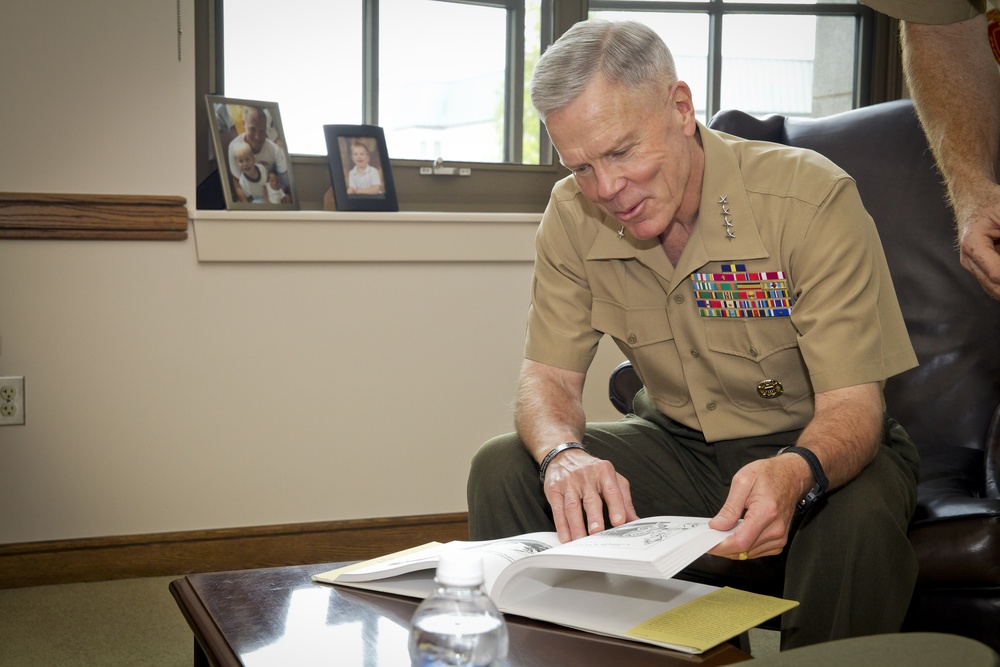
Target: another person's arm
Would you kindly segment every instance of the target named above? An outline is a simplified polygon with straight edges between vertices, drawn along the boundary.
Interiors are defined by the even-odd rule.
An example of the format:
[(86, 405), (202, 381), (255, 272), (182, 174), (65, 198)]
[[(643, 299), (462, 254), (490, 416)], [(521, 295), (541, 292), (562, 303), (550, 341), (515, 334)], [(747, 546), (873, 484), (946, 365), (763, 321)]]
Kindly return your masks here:
[[(752, 558), (778, 554), (785, 547), (797, 503), (815, 483), (812, 470), (803, 458), (791, 452), (767, 459), (761, 459), (744, 466), (733, 478), (729, 494), (723, 508), (710, 523), (711, 527), (727, 530), (735, 526), (742, 517), (744, 522), (734, 533), (710, 553), (735, 558), (743, 552)], [(880, 385), (875, 382), (823, 392), (816, 395), (814, 416), (801, 434), (796, 444), (812, 451), (820, 461), (831, 490), (849, 483), (874, 459), (882, 439), (884, 409)]]
[(956, 217), (962, 266), (972, 273), (991, 296), (1000, 300), (1000, 187), (997, 183), (995, 169), (1000, 133), (1000, 75), (987, 39), (985, 14), (971, 19), (947, 25), (931, 25), (902, 22), (904, 67), (915, 106), (939, 166), (945, 178)]
[[(544, 491), (552, 509), (554, 521), (560, 540), (564, 542), (604, 530), (604, 510), (605, 504), (613, 526), (638, 518), (633, 507), (627, 480), (617, 473), (610, 462), (593, 457), (581, 449), (566, 449), (553, 458), (547, 468), (544, 483)], [(582, 443), (585, 423), (582, 399), (585, 373), (567, 370), (525, 359), (522, 368), (515, 415), (515, 423), (519, 436), (535, 460), (540, 463), (553, 448), (565, 442)]]

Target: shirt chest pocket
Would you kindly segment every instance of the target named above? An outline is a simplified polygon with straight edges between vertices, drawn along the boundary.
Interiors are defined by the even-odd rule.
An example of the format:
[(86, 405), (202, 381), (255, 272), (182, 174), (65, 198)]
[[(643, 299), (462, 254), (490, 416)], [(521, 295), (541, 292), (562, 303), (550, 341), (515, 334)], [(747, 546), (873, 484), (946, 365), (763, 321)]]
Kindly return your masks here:
[(594, 299), (592, 310), (592, 327), (612, 337), (625, 356), (630, 360), (642, 379), (648, 393), (654, 400), (677, 406), (687, 403), (688, 395), (681, 366), (678, 360), (674, 337), (664, 305), (638, 306), (627, 307), (611, 300)]
[(716, 368), (716, 374), (728, 398), (739, 407), (749, 410), (763, 410), (785, 407), (811, 396), (811, 385), (806, 367), (799, 350), (797, 332), (788, 318), (736, 318), (705, 321), (706, 341)]

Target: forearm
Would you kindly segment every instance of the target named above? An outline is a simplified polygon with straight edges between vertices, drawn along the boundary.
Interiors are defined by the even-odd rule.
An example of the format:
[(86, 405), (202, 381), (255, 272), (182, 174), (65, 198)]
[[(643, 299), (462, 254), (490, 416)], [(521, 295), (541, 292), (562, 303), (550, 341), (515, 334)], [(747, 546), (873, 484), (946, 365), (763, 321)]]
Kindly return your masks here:
[(559, 444), (572, 441), (582, 442), (585, 418), (582, 402), (582, 392), (585, 375), (525, 360), (522, 370), (519, 389), (515, 406), (515, 425), (520, 438), (536, 461), (540, 462), (548, 451)]
[[(874, 458), (882, 439), (884, 423), (884, 411), (880, 386), (876, 383), (868, 383), (817, 394), (814, 417), (800, 435), (797, 445), (811, 450), (819, 459), (829, 482), (831, 490), (851, 482)], [(813, 485), (812, 474), (803, 460), (799, 470), (805, 472), (803, 493)]]
[(977, 198), (977, 193), (996, 184), (995, 169), (1000, 132), (1000, 77), (995, 60), (986, 38), (986, 19), (982, 16), (954, 24), (936, 26), (902, 23), (904, 66), (911, 95), (933, 152), (944, 176), (961, 226), (966, 203)]

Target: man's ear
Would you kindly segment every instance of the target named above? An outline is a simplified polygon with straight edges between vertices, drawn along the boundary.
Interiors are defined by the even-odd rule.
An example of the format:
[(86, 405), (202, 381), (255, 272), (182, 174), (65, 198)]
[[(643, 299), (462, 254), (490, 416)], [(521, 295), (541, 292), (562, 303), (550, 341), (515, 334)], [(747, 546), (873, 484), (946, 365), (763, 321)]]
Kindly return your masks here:
[(683, 81), (677, 81), (671, 86), (672, 90), (671, 98), (674, 110), (679, 114), (681, 121), (689, 135), (692, 137), (697, 126), (695, 116), (695, 108), (690, 87)]

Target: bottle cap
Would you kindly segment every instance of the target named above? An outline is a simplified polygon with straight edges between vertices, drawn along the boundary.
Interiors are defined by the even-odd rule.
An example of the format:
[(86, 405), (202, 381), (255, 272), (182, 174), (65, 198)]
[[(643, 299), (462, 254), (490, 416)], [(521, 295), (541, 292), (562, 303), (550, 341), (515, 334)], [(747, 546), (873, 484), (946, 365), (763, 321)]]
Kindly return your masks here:
[(484, 580), (482, 555), (462, 549), (452, 549), (444, 551), (440, 554), (436, 572), (436, 578), (439, 583), (448, 586), (480, 586)]

